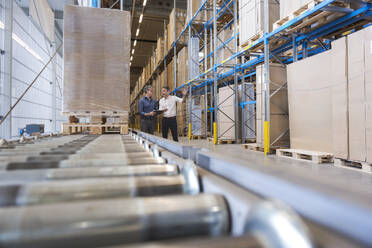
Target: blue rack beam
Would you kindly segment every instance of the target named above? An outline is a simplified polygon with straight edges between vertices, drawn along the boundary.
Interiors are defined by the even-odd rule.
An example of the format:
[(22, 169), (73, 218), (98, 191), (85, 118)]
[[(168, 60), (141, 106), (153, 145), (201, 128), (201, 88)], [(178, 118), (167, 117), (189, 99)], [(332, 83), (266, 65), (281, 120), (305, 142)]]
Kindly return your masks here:
[[(333, 21), (309, 33), (301, 35), (296, 38), (296, 43), (306, 40), (310, 41), (320, 37), (324, 36), (344, 27), (361, 20), (372, 15), (372, 11), (370, 11), (372, 4), (366, 3), (367, 4), (363, 7)], [(237, 57), (241, 56), (251, 48), (263, 43), (266, 37), (268, 39), (282, 32), (312, 14), (334, 2), (336, 0), (327, 0), (316, 5), (313, 9), (309, 10), (283, 25), (277, 29), (261, 38), (251, 45), (243, 49), (220, 63), (215, 65), (202, 73), (197, 77), (176, 88), (172, 93), (192, 84), (195, 81), (203, 77), (212, 71), (214, 71), (225, 63)], [(245, 63), (237, 65), (235, 68), (219, 76), (217, 80), (221, 80), (234, 74), (238, 70), (242, 70), (247, 69), (263, 62), (264, 56), (262, 55)], [(277, 54), (290, 50), (293, 45), (291, 41), (272, 51), (272, 53)], [(285, 61), (290, 64), (293, 60), (289, 60)], [(210, 80), (203, 83), (209, 83), (212, 81)], [(364, 13), (364, 16), (356, 17)], [(319, 49), (319, 53), (324, 50)], [(311, 55), (316, 54), (312, 51)]]

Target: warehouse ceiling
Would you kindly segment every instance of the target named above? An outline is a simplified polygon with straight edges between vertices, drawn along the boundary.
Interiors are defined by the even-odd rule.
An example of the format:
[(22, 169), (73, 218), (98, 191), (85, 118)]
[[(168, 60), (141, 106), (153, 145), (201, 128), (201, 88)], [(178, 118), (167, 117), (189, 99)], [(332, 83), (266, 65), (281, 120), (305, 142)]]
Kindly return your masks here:
[[(131, 89), (133, 88), (143, 68), (146, 64), (156, 47), (157, 38), (164, 34), (164, 25), (168, 23), (169, 17), (174, 5), (174, 0), (147, 0), (142, 23), (140, 27), (140, 31), (135, 49), (131, 66)], [(73, 5), (78, 1), (72, 0), (47, 0), (55, 13), (56, 21), (56, 28), (61, 37), (63, 36), (63, 11), (65, 4)], [(132, 20), (132, 46), (133, 44), (136, 32), (139, 22), (139, 18), (143, 8), (143, 0), (123, 0), (123, 4), (124, 10), (131, 11), (133, 10), (133, 4), (135, 4), (134, 13)], [(101, 0), (101, 8), (107, 8), (120, 9), (120, 1), (114, 0)], [(16, 0), (26, 11), (28, 13), (29, 4), (30, 0)], [(176, 0), (176, 7), (186, 9), (187, 0)]]

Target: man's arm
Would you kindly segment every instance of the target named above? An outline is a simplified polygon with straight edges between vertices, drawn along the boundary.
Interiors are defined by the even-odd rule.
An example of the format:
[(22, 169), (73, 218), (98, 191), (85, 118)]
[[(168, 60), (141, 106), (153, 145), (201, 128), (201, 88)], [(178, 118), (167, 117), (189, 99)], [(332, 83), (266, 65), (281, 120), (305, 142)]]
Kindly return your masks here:
[(144, 107), (142, 99), (140, 99), (139, 104), (139, 113), (141, 116), (145, 116), (144, 109)]
[(186, 101), (187, 93), (188, 89), (186, 88), (184, 88), (182, 93), (183, 97), (182, 98), (182, 102), (185, 102)]

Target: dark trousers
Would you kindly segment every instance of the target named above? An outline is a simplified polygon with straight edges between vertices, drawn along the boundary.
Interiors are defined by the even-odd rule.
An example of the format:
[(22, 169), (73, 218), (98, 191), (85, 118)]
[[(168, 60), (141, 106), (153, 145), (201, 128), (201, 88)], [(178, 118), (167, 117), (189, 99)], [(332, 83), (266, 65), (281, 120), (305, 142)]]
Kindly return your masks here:
[(162, 134), (163, 138), (167, 139), (168, 137), (168, 132), (169, 128), (170, 128), (172, 135), (174, 141), (178, 142), (177, 124), (177, 122), (176, 117), (168, 117), (170, 118), (163, 117), (162, 120)]
[(155, 124), (154, 119), (141, 119), (140, 124), (141, 131), (146, 133), (153, 134), (154, 134)]

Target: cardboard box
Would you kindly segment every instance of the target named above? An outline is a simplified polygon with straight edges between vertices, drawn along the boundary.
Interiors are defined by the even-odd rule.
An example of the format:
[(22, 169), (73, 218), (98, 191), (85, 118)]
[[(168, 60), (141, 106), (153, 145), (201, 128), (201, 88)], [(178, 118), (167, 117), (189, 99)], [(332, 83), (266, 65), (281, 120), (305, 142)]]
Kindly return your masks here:
[[(202, 2), (205, 2), (202, 0), (187, 0), (187, 23), (192, 18), (200, 7)], [(196, 17), (195, 16), (194, 22), (203, 22), (204, 20), (204, 15), (205, 11), (200, 11)]]
[(218, 105), (219, 111), (217, 112), (218, 118), (217, 128), (218, 132), (218, 139), (223, 140), (235, 140), (235, 124), (234, 126), (235, 117), (234, 90), (228, 86), (220, 87), (218, 94)]
[(364, 47), (365, 51), (364, 54), (365, 62), (364, 66), (365, 72), (365, 85), (366, 107), (366, 132), (367, 158), (367, 162), (372, 163), (372, 27), (369, 27), (364, 30), (365, 33), (364, 38)]
[[(183, 30), (186, 20), (186, 10), (182, 9), (173, 9), (169, 17), (169, 23), (167, 27), (168, 33), (168, 51), (171, 47), (171, 46), (175, 41)], [(179, 43), (186, 43), (186, 35), (183, 35), (179, 41)]]
[[(217, 47), (220, 48), (216, 53), (217, 58), (217, 62), (215, 63), (220, 63), (231, 56), (235, 53), (235, 39), (233, 39), (229, 41), (230, 38), (234, 36), (234, 32), (233, 27), (229, 27), (229, 28), (222, 30), (218, 35), (217, 43)], [(224, 65), (228, 66), (229, 64), (230, 66), (234, 65), (234, 60), (227, 61)], [(225, 68), (221, 70), (220, 69), (221, 73), (223, 73), (228, 71), (232, 69), (230, 68)]]
[(345, 37), (340, 39), (333, 42), (332, 45), (330, 67), (330, 71), (332, 90), (332, 111), (333, 117), (332, 121), (333, 139), (333, 152), (334, 156), (339, 158), (348, 159), (349, 157), (349, 138), (348, 115), (348, 67), (347, 44), (347, 38)]
[(64, 13), (64, 86), (63, 112), (83, 112), (87, 111), (96, 112), (108, 112), (127, 113), (130, 109), (129, 101), (130, 87), (129, 73), (130, 41), (130, 13), (126, 11), (80, 7), (66, 5)]
[(364, 36), (365, 32), (363, 30), (348, 36), (348, 80), (349, 88), (348, 86), (349, 102), (349, 145), (350, 159), (352, 160), (365, 161), (367, 156), (366, 153), (366, 131), (365, 126), (366, 122), (365, 93), (365, 78), (364, 67), (365, 63), (364, 56), (365, 51), (364, 46), (365, 45)]
[[(239, 0), (239, 34), (240, 46), (244, 45), (255, 35), (260, 33), (264, 31), (264, 0)], [(269, 0), (269, 23), (270, 33), (272, 30), (272, 24), (279, 20), (280, 10), (279, 1), (273, 0)]]
[(177, 62), (177, 88), (188, 81), (188, 49), (189, 48), (185, 47), (181, 49), (182, 50), (178, 53)]
[(163, 59), (164, 55), (164, 49), (165, 51), (164, 42), (164, 37), (159, 37), (157, 41), (156, 56), (156, 64), (157, 66), (162, 59)]
[(310, 57), (287, 66), (288, 75), (289, 107), (290, 131), (290, 138), (291, 148), (298, 149), (327, 152), (332, 153), (333, 149), (333, 132), (332, 125), (333, 121), (332, 108), (332, 81), (330, 76), (331, 50), (323, 53)]
[(280, 19), (284, 18), (288, 16), (293, 12), (297, 10), (301, 7), (308, 3), (314, 1), (312, 0), (281, 0), (280, 3)]

